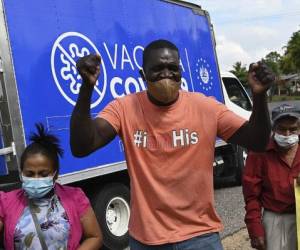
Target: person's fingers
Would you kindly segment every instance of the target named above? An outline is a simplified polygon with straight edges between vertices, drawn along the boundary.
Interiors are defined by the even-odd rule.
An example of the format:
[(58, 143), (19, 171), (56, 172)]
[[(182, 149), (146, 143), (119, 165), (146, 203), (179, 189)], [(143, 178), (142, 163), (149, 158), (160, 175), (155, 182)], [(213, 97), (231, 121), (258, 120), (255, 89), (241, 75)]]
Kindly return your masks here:
[(100, 69), (100, 66), (99, 65), (95, 66), (93, 65), (89, 67), (85, 67), (85, 70), (91, 74), (93, 75), (99, 73)]
[(300, 175), (298, 175), (298, 178), (297, 176), (296, 181), (297, 185), (300, 185)]
[(263, 237), (259, 237), (258, 239), (258, 243), (260, 247), (261, 250), (265, 250), (265, 241)]
[(249, 66), (249, 72), (253, 72), (258, 66), (258, 64), (256, 63), (251, 63)]
[(94, 65), (100, 65), (101, 61), (101, 58), (99, 54), (95, 54), (97, 55), (90, 55), (92, 56), (88, 59), (90, 59), (90, 63)]
[(267, 74), (265, 78), (267, 79), (264, 79), (268, 82), (274, 82), (276, 79), (275, 75), (272, 73), (268, 74)]
[(83, 68), (93, 68), (97, 66), (98, 64), (95, 58), (93, 56), (92, 58), (88, 58), (81, 63), (83, 64), (81, 64)]
[(255, 239), (251, 239), (251, 247), (253, 248), (257, 248), (258, 247), (257, 240)]
[(251, 247), (259, 250), (263, 250), (267, 249), (265, 247), (265, 243), (264, 238), (260, 237), (256, 237), (258, 238), (252, 238), (251, 241)]
[(257, 80), (255, 71), (253, 70), (251, 71), (249, 71), (248, 76), (249, 77), (255, 80)]
[(96, 68), (96, 74), (99, 74), (100, 72), (100, 68), (99, 64)]
[(258, 66), (255, 70), (255, 72), (258, 78), (262, 78), (262, 76), (266, 73), (267, 69), (266, 65), (260, 62), (256, 63), (258, 64)]
[(85, 77), (86, 76), (88, 75), (88, 71), (84, 69), (82, 69), (80, 73), (81, 75)]
[(95, 67), (100, 66), (101, 60), (100, 55), (96, 54), (98, 55), (89, 55), (81, 58), (77, 61), (76, 66), (77, 68), (81, 70), (84, 69), (88, 69), (90, 71), (94, 71)]
[(275, 75), (268, 66), (264, 63), (260, 61), (252, 65), (251, 69), (253, 74), (252, 75), (253, 78), (263, 84), (268, 84), (275, 81)]
[(269, 75), (266, 75), (262, 77), (259, 81), (263, 84), (267, 85), (271, 83), (272, 81), (273, 83), (273, 77)]
[(99, 54), (96, 54), (95, 57), (99, 65), (101, 62), (101, 58)]

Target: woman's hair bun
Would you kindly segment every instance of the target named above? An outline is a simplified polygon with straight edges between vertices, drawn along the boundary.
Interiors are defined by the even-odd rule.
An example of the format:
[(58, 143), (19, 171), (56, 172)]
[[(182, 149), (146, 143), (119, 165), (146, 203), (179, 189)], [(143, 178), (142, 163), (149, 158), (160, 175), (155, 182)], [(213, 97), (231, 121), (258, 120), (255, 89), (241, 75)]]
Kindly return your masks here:
[(32, 143), (36, 143), (39, 144), (45, 148), (55, 152), (58, 156), (62, 157), (63, 155), (63, 150), (60, 146), (60, 140), (54, 135), (48, 132), (45, 127), (42, 123), (37, 123), (35, 124), (37, 131), (36, 133), (32, 132), (29, 138), (29, 139)]

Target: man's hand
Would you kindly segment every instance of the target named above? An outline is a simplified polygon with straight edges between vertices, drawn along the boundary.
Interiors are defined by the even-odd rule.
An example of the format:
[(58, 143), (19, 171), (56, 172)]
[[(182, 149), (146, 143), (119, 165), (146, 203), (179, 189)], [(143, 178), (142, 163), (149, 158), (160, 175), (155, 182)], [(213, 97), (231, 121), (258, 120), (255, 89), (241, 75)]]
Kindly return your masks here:
[(252, 90), (253, 94), (261, 94), (266, 92), (270, 87), (275, 80), (275, 76), (273, 72), (268, 68), (266, 64), (260, 61), (259, 62), (250, 64), (249, 68), (248, 77), (248, 82)]
[(259, 250), (264, 250), (266, 249), (266, 245), (265, 242), (264, 237), (253, 237), (255, 238), (251, 238), (251, 247)]
[(296, 179), (297, 186), (298, 185), (300, 185), (300, 173), (299, 173)]
[(83, 82), (94, 86), (95, 85), (100, 74), (100, 66), (101, 60), (100, 55), (96, 54), (97, 55), (89, 55), (81, 58), (77, 61), (76, 66), (78, 71), (82, 78)]

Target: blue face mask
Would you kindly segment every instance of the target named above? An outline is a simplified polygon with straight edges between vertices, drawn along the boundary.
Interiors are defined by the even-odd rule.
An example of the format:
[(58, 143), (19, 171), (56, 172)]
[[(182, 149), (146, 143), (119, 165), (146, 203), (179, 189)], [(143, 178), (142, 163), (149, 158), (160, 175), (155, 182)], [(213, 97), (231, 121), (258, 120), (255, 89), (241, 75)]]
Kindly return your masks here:
[(39, 178), (25, 177), (27, 176), (22, 175), (22, 181), (23, 179), (22, 187), (29, 197), (30, 198), (41, 198), (47, 194), (52, 190), (54, 185), (53, 176), (51, 176)]

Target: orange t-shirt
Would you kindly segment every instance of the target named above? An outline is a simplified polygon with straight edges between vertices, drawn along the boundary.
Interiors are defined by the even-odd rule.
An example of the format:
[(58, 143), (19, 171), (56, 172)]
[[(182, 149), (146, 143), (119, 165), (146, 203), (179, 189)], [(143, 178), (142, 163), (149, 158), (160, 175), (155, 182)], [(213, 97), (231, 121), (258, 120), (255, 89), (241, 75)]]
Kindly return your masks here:
[(167, 107), (156, 106), (150, 102), (145, 91), (112, 101), (99, 115), (110, 123), (120, 135), (124, 145), (131, 186), (131, 213), (129, 225), (129, 232), (132, 237), (145, 244), (155, 245), (182, 241), (202, 234), (220, 231), (223, 227), (214, 207), (213, 184), (213, 168), (215, 141), (217, 136), (226, 141), (234, 132), (244, 124), (245, 120), (227, 109), (226, 106), (212, 98), (207, 97), (202, 94), (180, 91), (179, 98), (175, 103)]

